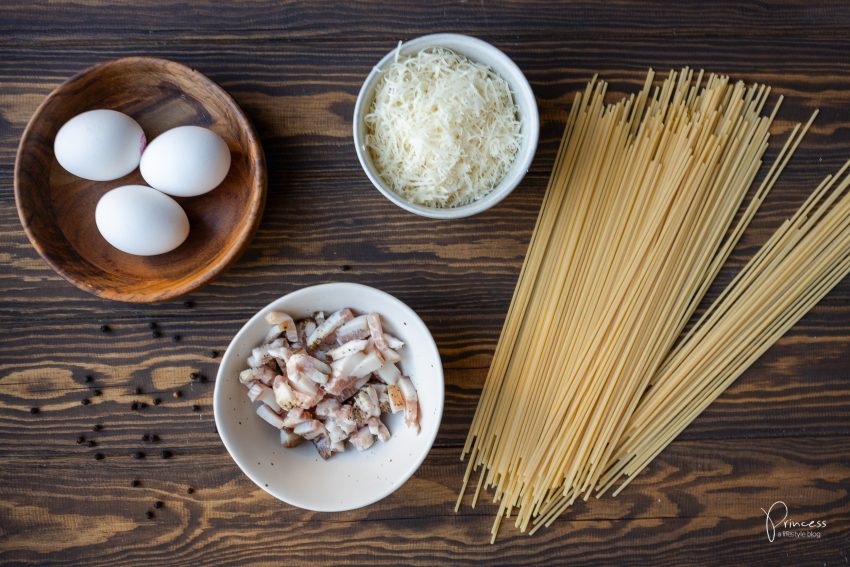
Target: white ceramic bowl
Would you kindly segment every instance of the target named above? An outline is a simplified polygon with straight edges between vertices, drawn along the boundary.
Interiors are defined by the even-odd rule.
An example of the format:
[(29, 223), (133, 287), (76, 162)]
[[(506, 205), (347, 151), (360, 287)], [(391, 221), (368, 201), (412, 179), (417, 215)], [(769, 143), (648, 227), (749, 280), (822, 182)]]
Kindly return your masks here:
[(365, 118), (371, 107), (382, 70), (393, 62), (399, 48), (392, 50), (375, 66), (364, 82), (356, 101), (353, 122), (353, 132), (356, 151), (360, 163), (373, 185), (388, 199), (403, 209), (425, 217), (443, 219), (467, 217), (481, 212), (497, 204), (513, 191), (526, 174), (534, 157), (539, 137), (539, 116), (535, 97), (527, 80), (522, 72), (512, 60), (494, 46), (479, 39), (459, 34), (434, 34), (420, 37), (402, 44), (399, 55), (413, 55), (426, 48), (445, 47), (463, 55), (474, 61), (487, 65), (508, 82), (519, 110), (523, 141), (514, 163), (500, 183), (489, 193), (475, 202), (458, 207), (446, 208), (429, 207), (411, 203), (390, 189), (382, 180), (365, 146), (366, 127)]
[[(412, 309), (389, 294), (367, 286), (351, 283), (330, 283), (297, 290), (271, 303), (251, 318), (235, 336), (224, 355), (217, 376), (214, 395), (214, 412), (217, 429), (228, 451), (241, 469), (255, 484), (277, 498), (300, 508), (325, 512), (350, 510), (371, 504), (394, 492), (416, 471), (432, 447), (441, 421), (444, 399), (443, 371), (438, 350), (428, 329)], [(333, 455), (328, 461), (322, 461), (311, 442), (289, 450), (280, 445), (278, 431), (260, 419), (255, 413), (257, 405), (247, 398), (245, 387), (238, 382), (238, 373), (246, 367), (252, 349), (262, 341), (269, 327), (263, 317), (271, 310), (284, 310), (297, 319), (321, 310), (328, 313), (347, 306), (358, 312), (381, 313), (386, 330), (406, 343), (401, 352), (400, 369), (412, 379), (419, 396), (421, 430), (418, 434), (404, 425), (402, 413), (383, 418), (393, 437), (386, 443), (377, 442), (367, 451), (359, 452), (349, 445), (345, 452)]]

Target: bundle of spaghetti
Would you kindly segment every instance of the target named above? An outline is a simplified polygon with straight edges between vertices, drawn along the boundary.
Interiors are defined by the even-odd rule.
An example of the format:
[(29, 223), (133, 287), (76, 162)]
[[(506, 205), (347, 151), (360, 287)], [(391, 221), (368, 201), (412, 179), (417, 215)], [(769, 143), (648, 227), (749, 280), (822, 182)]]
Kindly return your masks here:
[(481, 469), (472, 503), (474, 507), (482, 489), (492, 489), (499, 508), (492, 532), (494, 539), (502, 519), (516, 512), (516, 525), (524, 532), (530, 522), (579, 497), (586, 498), (596, 489), (647, 386), (658, 372), (717, 273), (806, 132), (797, 125), (747, 206), (737, 214), (760, 167), (768, 145), (769, 129), (782, 98), (768, 116), (761, 116), (770, 88), (729, 82), (728, 77), (711, 75), (702, 85), (703, 76), (686, 69), (672, 73), (654, 90), (651, 70), (639, 95), (605, 105), (606, 83), (593, 79), (574, 102), (536, 226), (464, 449), (469, 461), (458, 507), (473, 471)]
[[(737, 275), (668, 356), (633, 414), (597, 488), (597, 496), (601, 496), (619, 480), (624, 480), (613, 494), (616, 495), (752, 364), (850, 272), (850, 164), (849, 160), (835, 175), (828, 175), (791, 218), (787, 219)], [(548, 525), (569, 507), (571, 499), (562, 497), (550, 505), (544, 514), (534, 521), (539, 525)]]

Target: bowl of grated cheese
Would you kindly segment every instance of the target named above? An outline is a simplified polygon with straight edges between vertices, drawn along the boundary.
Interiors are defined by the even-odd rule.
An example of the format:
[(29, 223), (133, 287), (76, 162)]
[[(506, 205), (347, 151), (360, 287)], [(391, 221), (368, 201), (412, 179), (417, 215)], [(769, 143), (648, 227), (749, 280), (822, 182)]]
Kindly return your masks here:
[(457, 34), (434, 34), (401, 43), (375, 66), (364, 82), (356, 101), (353, 124), (354, 141), (358, 158), (371, 183), (388, 199), (403, 209), (425, 217), (443, 219), (467, 217), (481, 212), (499, 203), (520, 183), (531, 165), (539, 138), (539, 117), (535, 97), (524, 74), (509, 57), (492, 45), (476, 38)]

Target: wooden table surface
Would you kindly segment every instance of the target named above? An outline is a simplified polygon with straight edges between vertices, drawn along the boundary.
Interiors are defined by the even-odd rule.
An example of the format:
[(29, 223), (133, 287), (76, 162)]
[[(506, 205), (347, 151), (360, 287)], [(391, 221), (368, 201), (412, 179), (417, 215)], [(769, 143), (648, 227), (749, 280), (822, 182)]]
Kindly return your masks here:
[[(552, 527), (529, 538), (506, 523), (495, 546), (488, 543), (494, 505), (452, 512), (464, 466), (458, 459), (532, 229), (571, 97), (595, 72), (611, 82), (615, 94), (636, 90), (649, 65), (659, 70), (689, 65), (771, 85), (787, 99), (773, 130), (779, 141), (816, 106), (822, 113), (720, 278), (727, 279), (824, 176), (850, 157), (850, 7), (845, 3), (569, 3), (241, 2), (130, 2), (109, 6), (88, 0), (71, 4), (13, 1), (0, 3), (0, 560), (9, 564), (429, 564), (848, 565), (850, 554), (850, 280), (840, 285), (720, 398), (619, 497), (579, 504)], [(62, 81), (91, 63), (130, 54), (166, 57), (197, 68), (230, 92), (254, 122), (264, 144), (269, 173), (268, 206), (253, 245), (222, 278), (183, 301), (145, 307), (114, 303), (85, 294), (55, 275), (29, 245), (17, 217), (12, 189), (13, 164), (19, 137), (40, 100)], [(368, 508), (345, 513), (315, 514), (283, 504), (254, 486), (236, 467), (215, 432), (211, 403), (218, 358), (242, 323), (266, 303), (299, 287), (327, 281), (353, 281), (375, 286), (396, 295), (420, 314), (435, 335), (446, 369), (446, 411), (436, 444), (420, 470), (397, 493)], [(396, 208), (371, 187), (355, 158), (350, 122), (357, 91), (370, 68), (400, 40), (438, 31), (462, 32), (490, 41), (513, 58), (526, 74), (537, 96), (542, 124), (538, 154), (524, 183), (502, 204), (474, 218), (445, 222), (421, 219)], [(763, 511), (778, 499), (787, 503), (792, 520), (826, 520), (820, 539), (767, 539)], [(148, 323), (157, 322), (164, 336), (153, 338)], [(206, 383), (189, 379), (192, 371), (211, 377)], [(148, 404), (133, 412), (132, 401)]]

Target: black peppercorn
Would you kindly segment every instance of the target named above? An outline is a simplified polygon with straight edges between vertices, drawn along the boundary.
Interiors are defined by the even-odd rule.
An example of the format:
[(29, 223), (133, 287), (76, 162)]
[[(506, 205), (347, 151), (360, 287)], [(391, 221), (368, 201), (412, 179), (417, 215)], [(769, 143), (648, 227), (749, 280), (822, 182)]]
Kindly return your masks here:
[(182, 391), (178, 390), (174, 392), (173, 392), (172, 396), (175, 398), (179, 398), (183, 396)]
[(139, 404), (137, 401), (133, 401), (130, 406), (131, 410), (138, 410), (139, 408)]
[(108, 325), (104, 324), (100, 326), (100, 330), (102, 333), (106, 333), (110, 332), (111, 328)]
[(133, 480), (131, 484), (132, 487), (137, 487), (141, 486), (141, 481), (136, 479), (137, 480)]
[(162, 401), (161, 398), (154, 398), (152, 401), (155, 406), (158, 405), (160, 405)]
[(192, 372), (190, 375), (190, 379), (194, 381), (198, 380), (200, 378), (200, 374), (197, 372)]
[(154, 504), (154, 508), (159, 509), (161, 509), (164, 505), (165, 504), (161, 501), (156, 501)]
[(178, 334), (176, 334), (172, 336), (172, 341), (174, 342), (178, 342), (181, 340), (181, 336)]
[(97, 453), (93, 456), (96, 460), (100, 460), (104, 459), (105, 455), (101, 453)]
[(137, 386), (134, 391), (136, 395), (140, 395), (143, 394), (143, 391), (141, 387)]
[(145, 457), (145, 453), (141, 451), (137, 451), (133, 453), (133, 458), (138, 459), (144, 459)]
[(142, 437), (142, 441), (146, 442), (150, 441), (150, 436), (147, 434), (143, 434)]
[(154, 512), (149, 510), (146, 513), (146, 518), (149, 519), (153, 519), (154, 517)]
[(93, 382), (93, 376), (90, 375), (86, 375), (84, 379), (86, 383), (90, 383)]
[(158, 329), (157, 328), (158, 326), (156, 322), (151, 321), (151, 322), (148, 323), (148, 328), (152, 330)]
[(212, 359), (218, 358), (219, 354), (219, 351), (214, 349), (212, 350), (210, 350), (209, 353), (210, 358), (214, 358)]
[(93, 391), (93, 395), (96, 396), (102, 396), (102, 391), (99, 389), (97, 389)]
[(92, 428), (95, 432), (99, 431), (103, 429), (103, 426), (100, 424), (95, 424)]
[(187, 489), (187, 493), (189, 494), (193, 494), (195, 490), (191, 487), (188, 487)]
[(170, 459), (173, 455), (173, 453), (169, 450), (162, 450), (161, 453), (161, 457), (164, 459)]
[(87, 444), (90, 447), (94, 447), (97, 445), (95, 441), (93, 440), (89, 440)]
[(151, 434), (150, 439), (153, 442), (158, 442), (160, 441), (160, 437), (156, 434)]
[(78, 436), (76, 440), (77, 444), (81, 444), (85, 442), (85, 437), (83, 436)]
[(201, 409), (200, 405), (195, 404), (195, 405), (192, 406), (192, 410), (196, 412), (200, 411)]
[(40, 411), (41, 410), (37, 407), (31, 407), (30, 409), (30, 413), (33, 414), (38, 414)]
[(90, 400), (86, 398), (84, 398), (81, 400), (81, 404), (84, 405), (88, 405), (90, 402)]
[(194, 307), (194, 302), (190, 300), (184, 301), (183, 306), (190, 309)]
[(162, 334), (160, 330), (155, 329), (151, 332), (153, 338), (158, 338), (162, 337)]

